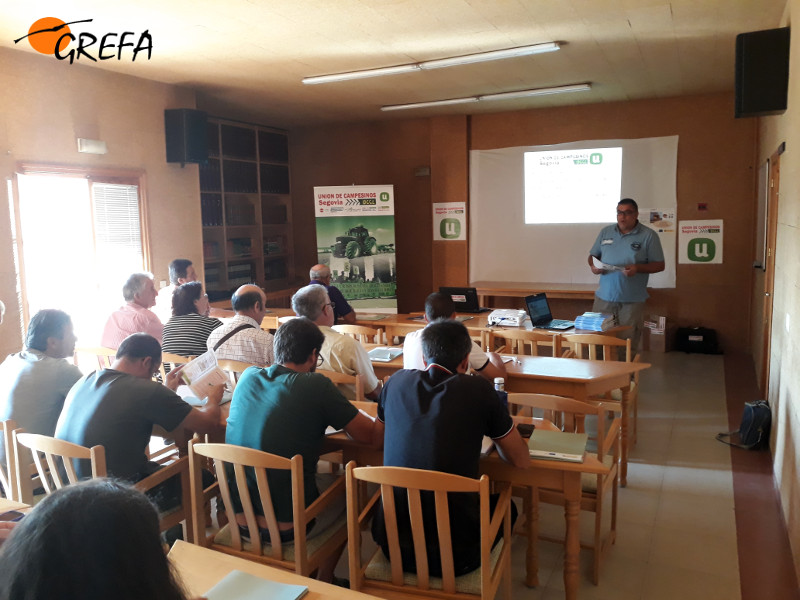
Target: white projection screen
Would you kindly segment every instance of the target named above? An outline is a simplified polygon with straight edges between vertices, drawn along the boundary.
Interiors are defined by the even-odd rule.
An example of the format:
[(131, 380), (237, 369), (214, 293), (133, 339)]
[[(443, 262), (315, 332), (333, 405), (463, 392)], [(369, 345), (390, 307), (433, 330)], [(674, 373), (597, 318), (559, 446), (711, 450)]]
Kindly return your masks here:
[[(470, 151), (470, 281), (553, 283), (597, 283), (597, 276), (592, 274), (587, 264), (589, 251), (602, 227), (616, 222), (616, 201), (629, 196), (638, 202), (640, 221), (657, 230), (665, 253), (666, 268), (664, 272), (650, 276), (649, 287), (675, 288), (676, 218), (677, 201), (676, 185), (678, 136), (654, 138), (584, 141), (545, 146), (531, 146)], [(538, 185), (525, 179), (525, 153), (546, 151), (542, 163), (559, 154), (571, 159), (621, 147), (621, 178), (618, 197), (601, 200), (599, 192), (580, 192), (580, 183), (587, 182), (593, 191), (602, 183), (575, 170), (549, 169), (562, 179)], [(545, 217), (533, 217), (526, 209), (526, 184), (530, 203), (532, 193), (544, 188)], [(588, 205), (581, 209), (578, 202), (584, 194), (591, 197)], [(606, 159), (613, 168), (616, 152), (612, 150), (611, 158)], [(526, 220), (565, 221), (526, 223)], [(611, 184), (605, 195), (615, 193)], [(592, 202), (604, 204), (600, 210)], [(572, 194), (580, 196), (571, 200), (567, 197)]]

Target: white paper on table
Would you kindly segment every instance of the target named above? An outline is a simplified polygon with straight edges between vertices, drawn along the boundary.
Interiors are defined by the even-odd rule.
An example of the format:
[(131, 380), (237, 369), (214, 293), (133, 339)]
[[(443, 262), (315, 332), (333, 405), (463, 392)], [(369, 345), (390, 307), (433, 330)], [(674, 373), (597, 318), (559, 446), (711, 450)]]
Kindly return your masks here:
[(218, 366), (216, 357), (213, 351), (210, 350), (199, 356), (185, 365), (181, 372), (181, 376), (182, 380), (198, 398), (205, 398), (209, 388), (220, 384), (225, 384), (228, 379), (227, 374)]

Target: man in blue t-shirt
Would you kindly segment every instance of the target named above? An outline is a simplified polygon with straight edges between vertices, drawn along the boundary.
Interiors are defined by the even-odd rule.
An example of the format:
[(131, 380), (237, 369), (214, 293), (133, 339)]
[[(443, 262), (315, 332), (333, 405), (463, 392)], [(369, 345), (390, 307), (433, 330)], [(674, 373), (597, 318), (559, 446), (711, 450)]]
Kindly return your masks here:
[(323, 285), (328, 292), (329, 297), (333, 306), (335, 320), (333, 324), (354, 324), (356, 321), (356, 313), (346, 300), (340, 290), (335, 286), (331, 286), (331, 271), (328, 266), (321, 264), (317, 264), (310, 269), (310, 284), (316, 284)]
[[(644, 316), (644, 304), (648, 296), (646, 289), (650, 273), (659, 273), (665, 269), (664, 255), (659, 238), (656, 232), (638, 221), (638, 205), (633, 199), (625, 198), (617, 204), (617, 224), (608, 226), (602, 229), (590, 251), (588, 263), (592, 272), (601, 276), (592, 311), (613, 314), (620, 325), (629, 325), (632, 329), (622, 333), (619, 337), (630, 338), (634, 355), (638, 351)], [(620, 268), (613, 270), (596, 266), (595, 257), (605, 265)]]

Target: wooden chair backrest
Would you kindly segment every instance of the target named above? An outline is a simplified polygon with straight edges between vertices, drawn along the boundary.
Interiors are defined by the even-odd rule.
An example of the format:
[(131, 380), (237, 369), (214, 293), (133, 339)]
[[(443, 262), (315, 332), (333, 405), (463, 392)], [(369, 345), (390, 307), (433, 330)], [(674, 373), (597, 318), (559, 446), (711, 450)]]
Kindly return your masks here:
[(169, 365), (170, 369), (174, 368), (179, 365), (186, 364), (197, 357), (194, 356), (184, 356), (172, 353), (164, 352), (162, 354), (162, 361), (159, 369), (161, 374), (162, 382), (166, 382), (167, 370), (164, 365)]
[[(348, 542), (351, 588), (357, 590), (364, 587), (366, 566), (361, 566), (361, 531), (374, 508), (382, 501), (390, 556), (392, 585), (406, 590), (400, 550), (394, 488), (404, 488), (408, 496), (409, 513), (415, 551), (417, 587), (422, 591), (430, 589), (430, 581), (424, 531), (422, 521), (422, 491), (433, 492), (438, 525), (438, 536), (442, 569), (442, 592), (456, 595), (456, 587), (449, 517), (448, 492), (473, 492), (479, 495), (481, 539), (481, 598), (494, 598), (504, 569), (510, 569), (510, 487), (506, 487), (502, 492), (494, 513), (490, 511), (489, 498), (490, 481), (486, 474), (478, 480), (441, 472), (397, 467), (356, 467), (352, 460), (346, 467), (348, 526)], [(502, 526), (505, 540), (498, 566), (493, 572), (490, 556), (493, 543)], [(380, 489), (368, 500), (363, 503), (359, 497), (360, 490), (367, 489), (362, 483), (375, 483)], [(437, 535), (428, 531), (426, 535)]]
[[(545, 331), (518, 329), (498, 329), (483, 332), (481, 345), (488, 350), (512, 354), (526, 354), (539, 355), (539, 347), (549, 348), (546, 354), (555, 357), (561, 356), (562, 338), (560, 334)], [(506, 342), (503, 346), (495, 350), (497, 338), (501, 338)]]
[(17, 459), (18, 480), (24, 471), (25, 465), (20, 463), (20, 458), (26, 455), (19, 446), (27, 448), (31, 454), (39, 476), (41, 485), (48, 494), (67, 485), (77, 483), (79, 479), (76, 473), (73, 460), (78, 459), (89, 460), (91, 465), (92, 478), (105, 477), (107, 473), (106, 469), (105, 450), (102, 446), (96, 446), (89, 448), (40, 434), (24, 433), (16, 431), (14, 435), (15, 452)]
[(383, 338), (383, 329), (357, 325), (341, 324), (332, 326), (334, 330), (342, 334), (351, 336), (362, 344), (373, 343), (380, 344)]
[(231, 389), (233, 389), (238, 381), (241, 374), (248, 368), (252, 366), (257, 366), (250, 363), (228, 359), (218, 359), (218, 364), (219, 368), (228, 373), (231, 385)]
[[(314, 518), (338, 496), (344, 494), (344, 482), (343, 478), (326, 489), (311, 506), (305, 506), (302, 456), (297, 455), (290, 459), (253, 449), (227, 444), (198, 443), (193, 439), (188, 446), (191, 468), (192, 504), (195, 517), (196, 542), (205, 545), (211, 544), (211, 539), (204, 536), (203, 488), (200, 467), (209, 460), (213, 460), (221, 497), (227, 513), (232, 542), (231, 547), (239, 553), (270, 559), (270, 563), (307, 575), (318, 565), (317, 552), (328, 552), (328, 548), (321, 548), (309, 557), (305, 534), (307, 523)], [(233, 509), (231, 490), (236, 487), (251, 540), (260, 540), (259, 528), (253, 505), (254, 501), (259, 503), (272, 540), (279, 539), (278, 522), (274, 513), (272, 497), (267, 478), (267, 469), (291, 472), (291, 482), (294, 532), (294, 564), (284, 558), (284, 550), (282, 544), (270, 544), (270, 556), (264, 555), (264, 547), (258, 542), (249, 544), (250, 550), (245, 550)], [(247, 484), (246, 471), (251, 469), (257, 483), (258, 497), (251, 498)], [(344, 544), (344, 531), (340, 540), (339, 544)]]
[(620, 360), (619, 349), (624, 348), (624, 357), (625, 362), (632, 362), (631, 347), (631, 340), (627, 339), (623, 340), (613, 336), (596, 334), (568, 334), (563, 336), (563, 342), (571, 347), (577, 358), (582, 358), (586, 357), (591, 360), (617, 361)]
[[(88, 364), (84, 363), (83, 370), (92, 370), (109, 368), (114, 361), (116, 356), (117, 350), (100, 346), (94, 347), (76, 347), (73, 356), (73, 362), (76, 366), (81, 367), (81, 356), (87, 358), (91, 357), (93, 360)], [(94, 364), (98, 365), (95, 368)]]
[(4, 448), (5, 458), (5, 464), (0, 460), (0, 491), (6, 499), (17, 499), (16, 462), (13, 440), (13, 432), (17, 427), (17, 423), (13, 420), (0, 421), (0, 431), (1, 437), (0, 442)]
[(325, 369), (318, 368), (315, 372), (325, 376), (335, 384), (353, 385), (355, 389), (355, 396), (354, 400), (359, 401), (365, 401), (365, 397), (363, 381), (359, 374), (351, 375)]

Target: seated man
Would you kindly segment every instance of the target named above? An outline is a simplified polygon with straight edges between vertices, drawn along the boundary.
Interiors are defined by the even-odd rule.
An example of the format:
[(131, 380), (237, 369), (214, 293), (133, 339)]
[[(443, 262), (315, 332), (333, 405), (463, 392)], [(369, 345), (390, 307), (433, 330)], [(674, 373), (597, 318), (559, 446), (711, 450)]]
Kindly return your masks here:
[[(465, 327), (456, 321), (440, 320), (429, 324), (422, 332), (422, 343), (427, 370), (400, 370), (389, 379), (381, 394), (377, 418), (385, 424), (384, 465), (432, 470), (478, 479), (482, 438), (485, 434), (493, 439), (503, 460), (523, 469), (530, 463), (528, 447), (515, 427), (507, 410), (492, 387), (485, 379), (466, 375), (472, 342)], [(450, 497), (450, 523), (456, 576), (475, 570), (480, 563), (480, 533), (478, 496), (465, 494)], [(398, 490), (396, 497), (403, 569), (409, 572), (416, 570), (408, 511), (407, 496)], [(441, 576), (436, 516), (431, 498), (423, 507), (423, 525), (426, 531), (428, 562), (431, 575)], [(379, 510), (373, 523), (373, 538), (388, 558), (388, 545), (382, 511)], [(512, 518), (516, 516), (512, 506)]]
[(261, 322), (265, 315), (266, 294), (259, 287), (249, 284), (239, 287), (232, 297), (232, 306), (237, 315), (233, 319), (212, 331), (208, 338), (207, 347), (215, 352), (218, 359), (226, 359), (240, 361), (260, 366), (269, 366), (274, 362), (273, 349), (273, 335), (261, 329)]
[[(184, 430), (200, 433), (212, 433), (220, 430), (220, 402), (224, 388), (222, 384), (210, 388), (206, 405), (201, 409), (194, 408), (182, 400), (174, 391), (180, 383), (181, 368), (173, 369), (167, 376), (165, 386), (152, 380), (161, 363), (161, 346), (152, 336), (139, 332), (128, 337), (120, 345), (112, 367), (88, 374), (74, 386), (68, 395), (56, 428), (55, 437), (87, 447), (104, 445), (108, 475), (136, 483), (162, 467), (157, 463), (148, 461), (145, 453), (155, 424), (167, 431)], [(172, 478), (152, 490), (152, 495), (162, 511), (180, 503), (180, 491), (177, 478)], [(79, 461), (77, 471), (80, 478), (91, 477), (87, 461)]]
[(105, 325), (101, 340), (101, 345), (108, 348), (117, 349), (123, 340), (133, 333), (147, 333), (156, 339), (160, 344), (162, 339), (163, 325), (157, 316), (149, 309), (155, 305), (156, 292), (153, 281), (153, 276), (148, 273), (135, 273), (130, 276), (123, 287), (123, 296), (126, 302), (121, 308), (111, 314)]
[[(0, 421), (12, 419), (27, 432), (53, 436), (68, 391), (83, 374), (77, 367), (63, 359), (72, 357), (76, 341), (70, 316), (60, 310), (46, 309), (38, 312), (31, 320), (28, 327), (25, 350), (8, 356), (0, 367)], [(6, 464), (5, 449), (0, 443), (0, 464)]]
[(334, 324), (354, 324), (356, 320), (356, 313), (346, 300), (340, 290), (336, 287), (331, 285), (331, 271), (329, 267), (321, 264), (317, 264), (310, 269), (310, 285), (315, 284), (321, 285), (325, 287), (331, 301), (334, 313)]
[[(507, 374), (502, 358), (495, 352), (483, 352), (479, 345), (473, 341), (469, 357), (469, 368), (491, 382), (497, 377), (506, 378)], [(425, 322), (429, 323), (437, 319), (455, 319), (455, 306), (450, 295), (439, 292), (434, 292), (427, 297), (425, 303)], [(421, 341), (422, 330), (407, 333), (403, 346), (403, 369), (425, 369)]]
[[(306, 318), (296, 318), (285, 323), (277, 330), (274, 341), (276, 363), (268, 368), (249, 368), (242, 375), (235, 389), (231, 404), (226, 434), (226, 443), (258, 449), (288, 458), (300, 453), (303, 458), (305, 507), (320, 497), (316, 474), (320, 448), (327, 426), (345, 430), (354, 440), (379, 446), (383, 435), (383, 426), (355, 408), (325, 376), (315, 373), (324, 339), (318, 327)], [(289, 472), (275, 472), (268, 477), (275, 512), (283, 542), (293, 539), (291, 479)], [(327, 515), (323, 512), (306, 534), (311, 537), (323, 531), (335, 515)], [(318, 578), (330, 582), (336, 561), (331, 564), (321, 565)], [(257, 484), (250, 473), (247, 480), (251, 498), (258, 498)], [(258, 517), (263, 539), (266, 543), (269, 535), (265, 518)], [(235, 512), (242, 512), (239, 497), (234, 495)], [(260, 514), (260, 502), (253, 502), (256, 513)], [(244, 536), (250, 536), (246, 528), (241, 528)], [(238, 521), (240, 525), (245, 523), (243, 515)]]
[[(319, 368), (351, 375), (360, 375), (362, 380), (366, 397), (373, 400), (377, 400), (380, 390), (380, 383), (374, 372), (370, 358), (361, 344), (351, 337), (340, 333), (331, 328), (334, 318), (332, 304), (324, 287), (317, 285), (309, 285), (297, 291), (292, 298), (292, 308), (298, 316), (306, 317), (315, 323), (325, 336), (321, 354), (323, 361)], [(342, 390), (349, 399), (355, 399), (355, 390), (350, 386), (343, 386)]]
[(159, 290), (157, 295), (155, 307), (153, 310), (162, 323), (166, 323), (172, 315), (172, 298), (174, 290), (179, 286), (185, 283), (197, 281), (197, 276), (191, 260), (179, 258), (170, 262), (169, 267), (169, 275), (170, 285)]

